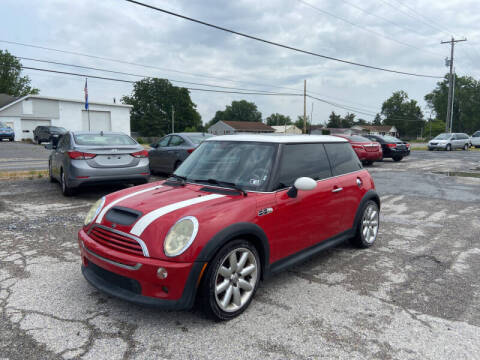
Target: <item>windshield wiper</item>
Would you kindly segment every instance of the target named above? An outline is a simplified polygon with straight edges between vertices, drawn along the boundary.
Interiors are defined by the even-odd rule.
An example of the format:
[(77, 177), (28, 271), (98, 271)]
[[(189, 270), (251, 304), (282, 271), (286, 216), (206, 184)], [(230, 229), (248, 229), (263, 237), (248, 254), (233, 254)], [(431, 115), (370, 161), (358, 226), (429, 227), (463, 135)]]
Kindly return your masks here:
[(247, 192), (239, 186), (236, 184), (232, 182), (222, 181), (210, 178), (208, 179), (197, 179), (193, 181), (198, 182), (203, 182), (216, 185), (232, 188), (238, 191), (244, 195), (245, 196), (247, 196)]
[(170, 179), (173, 178), (177, 180), (182, 186), (185, 186), (186, 180), (187, 178), (186, 177), (174, 174), (170, 174), (172, 175), (168, 178)]

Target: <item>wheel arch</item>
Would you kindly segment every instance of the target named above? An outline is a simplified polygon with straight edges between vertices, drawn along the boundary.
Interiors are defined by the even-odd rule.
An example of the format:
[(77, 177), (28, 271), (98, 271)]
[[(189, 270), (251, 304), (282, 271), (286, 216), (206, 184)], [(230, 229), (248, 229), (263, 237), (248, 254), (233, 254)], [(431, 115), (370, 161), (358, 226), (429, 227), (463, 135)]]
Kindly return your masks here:
[(267, 236), (259, 226), (253, 223), (242, 222), (240, 223), (233, 224), (220, 231), (210, 239), (197, 258), (196, 261), (202, 261), (207, 262), (211, 261), (221, 248), (232, 240), (239, 239), (244, 239), (252, 243), (258, 251), (262, 268), (261, 277), (263, 279), (265, 274), (268, 270), (270, 255), (270, 248)]
[(375, 190), (368, 190), (363, 197), (358, 206), (354, 220), (353, 229), (358, 229), (358, 226), (360, 222), (362, 215), (362, 210), (367, 202), (371, 200), (375, 202), (380, 210), (381, 206), (380, 198)]

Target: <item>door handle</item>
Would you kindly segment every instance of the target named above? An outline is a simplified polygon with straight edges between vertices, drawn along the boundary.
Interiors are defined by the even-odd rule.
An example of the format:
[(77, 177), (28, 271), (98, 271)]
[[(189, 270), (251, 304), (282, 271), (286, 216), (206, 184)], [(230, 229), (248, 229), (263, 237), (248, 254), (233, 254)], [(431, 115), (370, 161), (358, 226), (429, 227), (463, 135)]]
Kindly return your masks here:
[(344, 189), (341, 187), (337, 188), (334, 188), (332, 191), (332, 193), (336, 193), (341, 191)]

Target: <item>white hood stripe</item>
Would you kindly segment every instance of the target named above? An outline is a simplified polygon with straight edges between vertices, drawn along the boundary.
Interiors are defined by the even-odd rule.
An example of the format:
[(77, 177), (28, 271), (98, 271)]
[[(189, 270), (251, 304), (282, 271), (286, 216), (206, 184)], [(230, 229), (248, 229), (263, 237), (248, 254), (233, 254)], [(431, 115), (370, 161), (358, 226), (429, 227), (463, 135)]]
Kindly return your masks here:
[(137, 222), (133, 227), (130, 232), (133, 235), (140, 236), (147, 227), (153, 222), (162, 216), (171, 212), (196, 204), (220, 198), (226, 195), (214, 194), (210, 194), (212, 195), (201, 196), (171, 204), (152, 211), (141, 218)]
[(106, 214), (108, 210), (120, 202), (134, 196), (150, 191), (156, 190), (162, 187), (161, 185), (157, 185), (157, 186), (144, 189), (129, 194), (119, 198), (106, 205), (99, 214), (96, 220), (96, 223), (101, 223), (105, 214)]

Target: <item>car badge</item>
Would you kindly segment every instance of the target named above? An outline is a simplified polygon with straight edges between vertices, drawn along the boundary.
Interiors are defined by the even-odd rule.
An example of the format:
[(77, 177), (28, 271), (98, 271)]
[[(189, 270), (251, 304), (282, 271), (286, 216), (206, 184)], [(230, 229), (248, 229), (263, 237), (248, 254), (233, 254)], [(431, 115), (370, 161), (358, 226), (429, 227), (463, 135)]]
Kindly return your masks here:
[(114, 152), (118, 152), (120, 150), (116, 149), (113, 149), (110, 151)]

